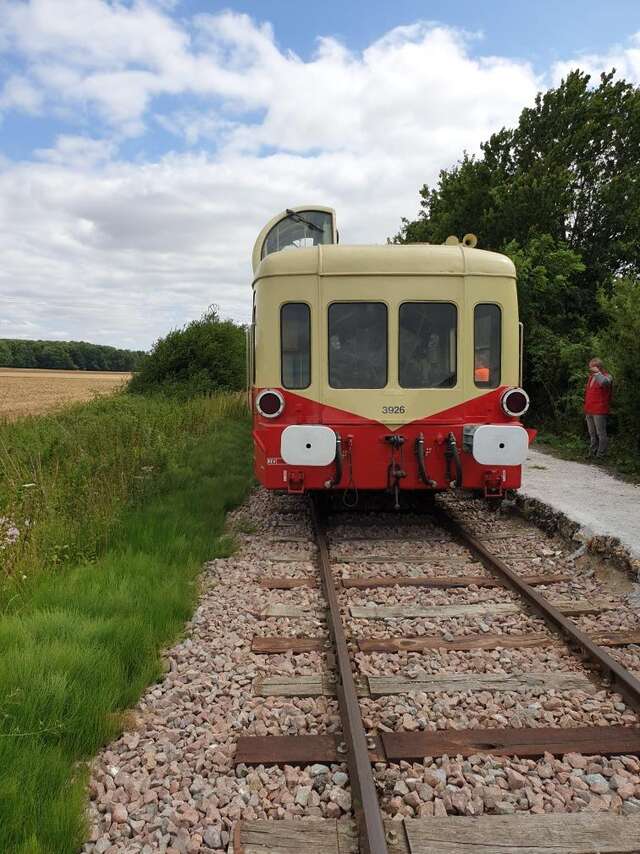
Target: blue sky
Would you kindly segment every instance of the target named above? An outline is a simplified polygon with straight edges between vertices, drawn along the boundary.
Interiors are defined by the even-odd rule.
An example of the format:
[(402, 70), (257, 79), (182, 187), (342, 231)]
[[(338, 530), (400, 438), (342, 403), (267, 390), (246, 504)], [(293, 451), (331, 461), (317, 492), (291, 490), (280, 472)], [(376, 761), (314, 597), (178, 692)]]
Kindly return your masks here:
[(230, 3), (184, 0), (176, 6), (175, 14), (188, 16), (232, 8), (273, 24), (279, 44), (307, 57), (313, 53), (318, 34), (334, 36), (356, 50), (361, 50), (393, 28), (420, 20), (434, 21), (482, 33), (484, 38), (478, 51), (528, 59), (542, 72), (553, 62), (582, 53), (597, 53), (627, 39), (630, 33), (640, 29), (640, 4), (635, 0), (534, 0), (474, 0), (422, 0), (328, 0), (318, 3), (297, 4), (289, 0), (263, 0), (259, 2)]
[(576, 65), (594, 74), (615, 65), (622, 75), (637, 82), (640, 75), (640, 3), (622, 0), (611, 2), (414, 2), (327, 2), (305, 5), (277, 0), (225, 4), (198, 0), (0, 0), (0, 297), (0, 337), (80, 338), (126, 346), (148, 346), (156, 337), (218, 303), (224, 315), (245, 321), (250, 306), (250, 247), (264, 221), (286, 206), (316, 202), (335, 206), (344, 241), (381, 242), (417, 209), (419, 187), (499, 128), (512, 123), (539, 90), (555, 84)]

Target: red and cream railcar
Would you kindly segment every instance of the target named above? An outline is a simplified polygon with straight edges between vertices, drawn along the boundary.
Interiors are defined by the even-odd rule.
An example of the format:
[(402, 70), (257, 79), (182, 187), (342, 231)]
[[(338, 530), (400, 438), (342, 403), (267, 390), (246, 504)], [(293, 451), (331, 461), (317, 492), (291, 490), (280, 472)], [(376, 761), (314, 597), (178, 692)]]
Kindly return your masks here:
[(388, 490), (397, 496), (404, 490), (438, 491), (457, 486), (498, 497), (520, 485), (521, 469), (529, 445), (529, 434), (519, 421), (530, 403), (520, 385), (521, 343), (514, 264), (503, 255), (475, 249), (475, 238), (448, 239), (446, 245), (339, 246), (333, 209), (313, 206), (286, 210), (265, 226), (254, 247), (253, 319), (249, 339), (249, 378), (257, 479), (269, 489), (302, 492), (310, 490)]

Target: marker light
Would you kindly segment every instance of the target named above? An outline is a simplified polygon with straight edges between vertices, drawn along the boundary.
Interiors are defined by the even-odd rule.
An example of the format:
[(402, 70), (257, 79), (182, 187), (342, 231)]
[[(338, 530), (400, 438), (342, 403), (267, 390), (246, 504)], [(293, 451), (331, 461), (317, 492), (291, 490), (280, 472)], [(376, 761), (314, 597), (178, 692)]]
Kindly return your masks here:
[(526, 413), (530, 405), (530, 401), (526, 392), (520, 388), (513, 388), (508, 390), (502, 395), (501, 404), (503, 410), (508, 416), (515, 417), (520, 417)]
[(256, 397), (256, 409), (263, 417), (270, 418), (274, 418), (278, 416), (282, 413), (285, 404), (284, 399), (281, 393), (275, 390), (264, 390)]

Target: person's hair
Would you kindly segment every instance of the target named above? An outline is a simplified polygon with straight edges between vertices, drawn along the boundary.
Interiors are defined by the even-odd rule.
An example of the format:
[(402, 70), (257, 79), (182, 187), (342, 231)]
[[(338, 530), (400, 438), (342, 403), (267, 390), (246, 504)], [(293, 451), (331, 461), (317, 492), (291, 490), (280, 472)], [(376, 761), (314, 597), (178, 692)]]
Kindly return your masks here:
[(599, 368), (603, 368), (603, 364), (602, 360), (596, 357), (597, 358), (592, 358), (589, 363), (589, 365), (595, 365)]

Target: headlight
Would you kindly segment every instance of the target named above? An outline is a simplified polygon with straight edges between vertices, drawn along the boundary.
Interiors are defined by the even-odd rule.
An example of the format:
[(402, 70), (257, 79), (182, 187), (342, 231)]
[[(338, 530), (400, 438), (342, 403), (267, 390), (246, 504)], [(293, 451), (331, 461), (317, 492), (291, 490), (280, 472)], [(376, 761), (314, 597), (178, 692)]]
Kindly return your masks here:
[(279, 391), (267, 389), (259, 393), (256, 399), (256, 409), (263, 417), (270, 418), (274, 418), (280, 415), (284, 408), (285, 403), (282, 395)]
[(501, 398), (501, 405), (503, 410), (508, 416), (515, 417), (520, 417), (526, 413), (530, 405), (530, 401), (526, 392), (520, 388), (513, 388), (505, 391)]

